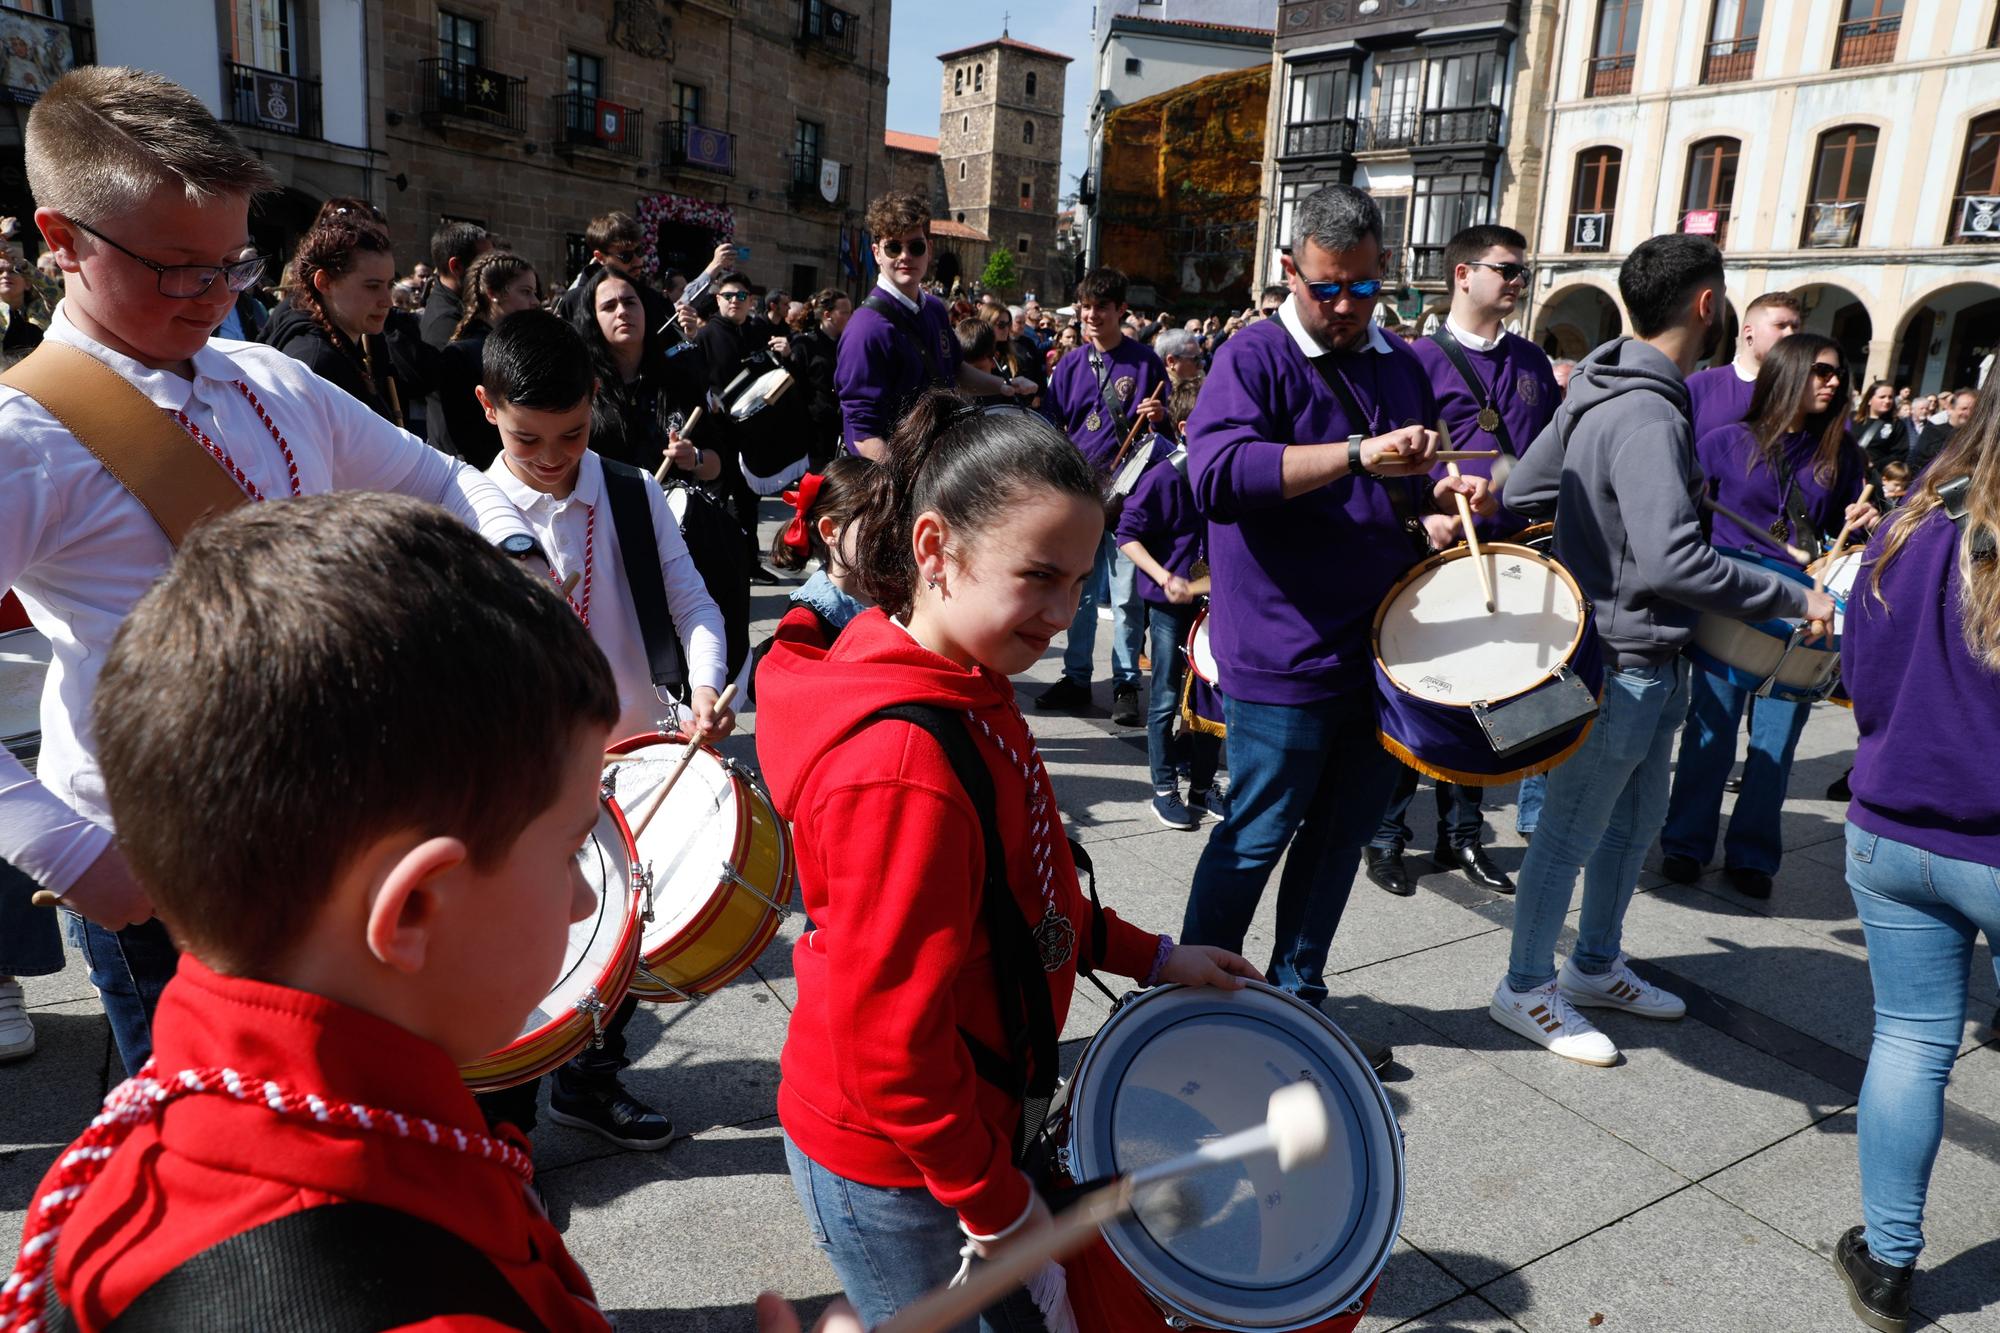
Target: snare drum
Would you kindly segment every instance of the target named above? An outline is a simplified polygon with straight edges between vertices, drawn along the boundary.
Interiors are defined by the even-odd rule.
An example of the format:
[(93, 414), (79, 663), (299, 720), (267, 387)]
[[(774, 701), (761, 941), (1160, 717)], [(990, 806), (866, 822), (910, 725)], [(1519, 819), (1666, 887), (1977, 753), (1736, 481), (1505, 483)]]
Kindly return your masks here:
[(1209, 609), (1205, 604), (1197, 614), (1183, 649), (1188, 665), (1182, 688), (1181, 713), (1184, 727), (1218, 737), (1226, 737), (1226, 723), (1219, 688), (1219, 670), (1213, 654), (1208, 628)]
[(0, 744), (25, 764), (34, 764), (40, 747), (40, 703), (52, 653), (50, 641), (29, 625), (25, 613), (10, 591), (0, 605)]
[(1496, 610), (1487, 612), (1477, 570), (1465, 546), (1436, 553), (1410, 569), (1380, 604), (1373, 624), (1379, 736), (1385, 748), (1407, 765), (1436, 779), (1472, 786), (1499, 785), (1550, 770), (1568, 758), (1587, 736), (1603, 686), (1602, 658), (1591, 605), (1563, 565), (1521, 544), (1497, 542), (1481, 544), (1492, 580)]
[[(687, 769), (636, 842), (646, 884), (641, 959), (631, 990), (644, 1001), (667, 1002), (698, 998), (727, 984), (747, 968), (770, 942), (796, 897), (796, 866), (788, 829), (755, 777), (706, 746), (696, 751)], [(653, 732), (615, 742), (608, 753), (623, 757), (607, 772), (625, 809), (640, 810), (671, 772), (685, 744), (680, 738)]]
[[(1865, 546), (1853, 545), (1836, 554), (1824, 555), (1807, 566), (1807, 574), (1817, 576), (1824, 570), (1824, 590), (1835, 599), (1836, 607), (1833, 625), (1832, 649), (1837, 652), (1844, 632), (1845, 604), (1851, 597), (1863, 564)], [(1851, 710), (1853, 703), (1842, 683), (1837, 680), (1827, 698), (1829, 702)]]
[(1515, 544), (1526, 546), (1537, 553), (1554, 559), (1554, 547), (1555, 528), (1552, 521), (1530, 525), (1508, 539)]
[[(1689, 654), (1700, 667), (1745, 690), (1794, 702), (1811, 702), (1826, 698), (1838, 682), (1839, 656), (1837, 640), (1807, 646), (1805, 621), (1782, 617), (1754, 622), (1704, 612), (1697, 623)], [(1750, 550), (1720, 550), (1716, 553), (1728, 559), (1755, 565), (1791, 582), (1810, 587), (1811, 577), (1787, 561)], [(1835, 593), (1836, 625), (1844, 618), (1844, 598)]]
[(1189, 1176), (1183, 1182), (1201, 1221), (1170, 1234), (1149, 1227), (1144, 1194), (1134, 1215), (1107, 1226), (1093, 1247), (1068, 1264), (1071, 1302), (1080, 1328), (1125, 1331), (1166, 1326), (1226, 1331), (1351, 1329), (1395, 1244), (1405, 1197), (1404, 1151), (1390, 1102), (1357, 1047), (1317, 1009), (1280, 990), (1252, 981), (1242, 991), (1166, 986), (1125, 998), (1089, 1044), (1043, 1131), (1059, 1186), (1094, 1180), (1178, 1157), (1217, 1137), (1260, 1124), (1273, 1090), (1304, 1078), (1319, 1085), (1331, 1120), (1327, 1156), (1286, 1176), (1270, 1154)]
[(596, 911), (571, 927), (562, 967), (546, 999), (526, 1018), (521, 1034), (504, 1048), (460, 1068), (462, 1078), (476, 1092), (490, 1092), (520, 1084), (555, 1070), (585, 1049), (626, 996), (638, 958), (640, 890), (636, 856), (624, 814), (608, 794), (601, 799), (598, 823), (579, 857), (585, 879), (597, 897)]

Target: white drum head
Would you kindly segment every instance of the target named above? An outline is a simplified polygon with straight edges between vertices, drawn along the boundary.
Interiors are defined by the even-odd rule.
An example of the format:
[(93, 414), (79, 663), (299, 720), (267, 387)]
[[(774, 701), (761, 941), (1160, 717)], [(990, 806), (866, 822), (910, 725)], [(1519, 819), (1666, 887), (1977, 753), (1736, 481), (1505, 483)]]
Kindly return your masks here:
[(1219, 669), (1213, 654), (1209, 633), (1209, 621), (1205, 611), (1191, 633), (1189, 650), (1191, 663), (1196, 675), (1212, 686), (1219, 683)]
[(792, 378), (788, 370), (783, 367), (776, 367), (759, 376), (746, 387), (730, 406), (730, 415), (739, 421), (746, 420), (764, 407)]
[[(644, 927), (641, 952), (648, 955), (680, 934), (707, 905), (732, 869), (738, 852), (743, 814), (731, 773), (714, 752), (701, 748), (637, 841), (641, 866), (651, 869), (653, 920)], [(614, 767), (617, 800), (626, 811), (642, 810), (669, 776), (684, 746), (665, 742), (629, 751)]]
[(1817, 574), (1824, 570), (1824, 590), (1838, 600), (1834, 620), (1834, 631), (1837, 636), (1844, 632), (1845, 602), (1852, 594), (1865, 554), (1865, 547), (1853, 547), (1831, 556), (1823, 557), (1809, 566), (1809, 572)]
[(569, 1015), (588, 991), (595, 987), (602, 993), (607, 973), (616, 959), (628, 919), (630, 904), (630, 864), (623, 836), (609, 808), (600, 805), (600, 815), (591, 839), (578, 855), (584, 879), (597, 898), (595, 911), (570, 927), (562, 968), (547, 998), (526, 1018), (521, 1035), (525, 1036)]
[(1481, 550), (1492, 578), (1496, 610), (1486, 612), (1478, 571), (1468, 552), (1462, 550), (1428, 565), (1395, 590), (1377, 617), (1377, 652), (1387, 675), (1410, 695), (1459, 706), (1509, 699), (1542, 683), (1557, 666), (1569, 660), (1581, 634), (1586, 605), (1559, 565), (1527, 549), (1496, 543)]
[(39, 736), (40, 701), (52, 653), (50, 641), (31, 627), (0, 633), (0, 742)]

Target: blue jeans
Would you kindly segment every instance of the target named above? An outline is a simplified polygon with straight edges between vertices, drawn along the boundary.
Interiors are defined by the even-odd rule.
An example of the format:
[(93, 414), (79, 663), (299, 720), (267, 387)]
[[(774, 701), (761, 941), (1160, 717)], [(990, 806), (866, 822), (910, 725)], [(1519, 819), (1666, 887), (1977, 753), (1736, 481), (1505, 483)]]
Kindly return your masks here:
[(4, 861), (0, 861), (0, 977), (26, 977), (52, 975), (63, 970), (64, 959), (57, 912), (31, 905), (31, 897), (37, 886), (28, 876)]
[(1536, 831), (1546, 795), (1548, 778), (1546, 774), (1538, 774), (1521, 780), (1517, 793), (1516, 832), (1524, 836), (1531, 835)]
[(1571, 961), (1581, 971), (1594, 974), (1609, 970), (1621, 951), (1622, 922), (1644, 858), (1665, 818), (1674, 735), (1686, 716), (1690, 665), (1683, 657), (1656, 666), (1607, 671), (1599, 713), (1585, 742), (1571, 758), (1551, 772), (1540, 820), (1518, 877), (1508, 984), (1519, 993), (1541, 986), (1555, 977), (1554, 950), (1580, 870), (1586, 879), (1577, 946)]
[[(1148, 720), (1148, 760), (1155, 793), (1178, 792), (1178, 758), (1171, 740), (1187, 666), (1182, 649), (1199, 609), (1194, 604), (1167, 605), (1148, 603), (1151, 669)], [(1206, 792), (1213, 784), (1221, 749), (1221, 738), (1190, 729), (1183, 736), (1189, 775), (1189, 792)]]
[[(1437, 810), (1436, 847), (1457, 850), (1478, 846), (1483, 825), (1481, 810), (1484, 789), (1440, 781), (1435, 783), (1435, 797)], [(1420, 776), (1414, 769), (1402, 766), (1390, 801), (1370, 842), (1372, 848), (1401, 852), (1415, 836), (1405, 820), (1420, 783)]]
[(1848, 824), (1846, 830), (1846, 877), (1865, 936), (1874, 995), (1874, 1036), (1858, 1107), (1857, 1137), (1867, 1246), (1871, 1255), (1890, 1266), (1914, 1263), (1923, 1246), (1922, 1220), (1931, 1173), (1942, 1135), (1944, 1093), (1957, 1055), (1967, 999), (1966, 989), (1976, 935), (2000, 932), (2000, 868), (1947, 858)]
[(161, 994), (177, 969), (179, 955), (164, 926), (157, 918), (114, 932), (69, 912), (64, 912), (64, 929), (70, 943), (82, 953), (91, 983), (98, 992), (128, 1076), (136, 1073), (152, 1055), (151, 1022)]
[(1117, 549), (1114, 535), (1107, 532), (1102, 540), (1096, 560), (1069, 631), (1063, 658), (1063, 677), (1086, 685), (1091, 681), (1098, 622), (1096, 610), (1100, 604), (1110, 604), (1113, 614), (1112, 678), (1115, 684), (1136, 684), (1139, 678), (1138, 659), (1144, 642), (1146, 607), (1136, 592), (1136, 566)]
[(1197, 865), (1181, 934), (1182, 942), (1240, 950), (1272, 869), (1285, 857), (1279, 888), (1274, 951), (1266, 972), (1270, 982), (1316, 1005), (1328, 995), (1322, 972), (1365, 845), (1372, 836), (1393, 791), (1398, 762), (1378, 744), (1373, 698), (1367, 695), (1303, 705), (1266, 705), (1223, 696), (1232, 776), (1227, 816), (1213, 831)]
[[(1705, 670), (1694, 668), (1686, 730), (1683, 735), (1661, 843), (1662, 854), (1687, 856), (1704, 865), (1712, 855), (1718, 831), (1725, 783), (1734, 764), (1738, 731), (1753, 693)], [(1782, 858), (1781, 814), (1795, 752), (1810, 712), (1807, 704), (1763, 696), (1750, 709), (1750, 742), (1742, 784), (1722, 847), (1727, 868), (1776, 873)]]
[[(864, 1327), (873, 1328), (955, 1275), (960, 1263), (958, 1251), (963, 1241), (956, 1215), (922, 1187), (890, 1188), (864, 1185), (837, 1175), (801, 1153), (786, 1135), (785, 1152), (793, 1183), (817, 1247), (827, 1256)], [(1000, 1304), (987, 1310), (978, 1321), (958, 1325), (952, 1333), (1030, 1333), (1044, 1326), (1025, 1290), (1018, 1289)]]

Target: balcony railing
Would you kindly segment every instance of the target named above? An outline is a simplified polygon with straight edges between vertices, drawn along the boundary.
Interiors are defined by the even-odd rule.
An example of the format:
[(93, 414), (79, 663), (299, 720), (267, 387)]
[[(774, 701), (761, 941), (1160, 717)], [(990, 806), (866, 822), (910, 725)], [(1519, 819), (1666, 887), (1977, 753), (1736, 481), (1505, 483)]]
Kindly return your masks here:
[(14, 44), (0, 76), (0, 101), (26, 106), (36, 101), (50, 84), (74, 67), (95, 63), (93, 30), (87, 25), (62, 21), (0, 5), (0, 18)]
[(1619, 96), (1630, 94), (1636, 57), (1629, 53), (1593, 58), (1589, 64), (1586, 91), (1587, 97)]
[(518, 134), (524, 130), (520, 94), (526, 80), (483, 67), (437, 58), (419, 61), (419, 80), (422, 98), (420, 113), (426, 123), (470, 122), (495, 130)]
[(819, 0), (800, 0), (800, 17), (796, 41), (800, 47), (851, 59), (856, 56), (860, 23), (859, 15)]
[(734, 136), (728, 132), (681, 121), (669, 121), (661, 125), (661, 165), (667, 169), (689, 168), (725, 176), (734, 176)]
[(556, 142), (561, 147), (589, 149), (635, 159), (643, 156), (643, 111), (581, 93), (555, 95), (551, 100)]
[(1407, 268), (1410, 282), (1415, 284), (1441, 283), (1446, 280), (1444, 260), (1445, 247), (1432, 245), (1414, 245), (1409, 248), (1409, 257)]
[(317, 139), (322, 136), (320, 81), (262, 69), (224, 59), (225, 118), (238, 125), (295, 137)]
[(1844, 23), (1839, 26), (1833, 66), (1838, 69), (1862, 67), (1888, 63), (1894, 58), (1902, 15), (1896, 14)]
[(1352, 152), (1356, 143), (1355, 122), (1346, 119), (1290, 124), (1285, 127), (1284, 157), (1313, 157)]
[(849, 198), (851, 171), (841, 170), (833, 199), (828, 201), (821, 189), (823, 158), (817, 154), (798, 154), (793, 156), (789, 196), (796, 202), (838, 207), (844, 205)]
[(1705, 49), (1701, 81), (1705, 84), (1718, 84), (1748, 80), (1753, 76), (1758, 39), (1751, 37), (1712, 42)]
[(1498, 107), (1482, 106), (1476, 107), (1428, 109), (1423, 112), (1420, 128), (1420, 144), (1428, 146), (1497, 144), (1500, 135), (1501, 113)]
[(1391, 150), (1409, 147), (1417, 141), (1419, 133), (1419, 118), (1414, 112), (1404, 112), (1395, 115), (1362, 121), (1358, 126), (1357, 147), (1362, 150)]

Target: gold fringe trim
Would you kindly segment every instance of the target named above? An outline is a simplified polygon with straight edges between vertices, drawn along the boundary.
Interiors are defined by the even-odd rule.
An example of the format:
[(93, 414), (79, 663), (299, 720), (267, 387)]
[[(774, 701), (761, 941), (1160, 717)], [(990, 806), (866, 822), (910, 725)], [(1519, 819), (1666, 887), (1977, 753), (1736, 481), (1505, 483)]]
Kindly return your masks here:
[(1188, 729), (1221, 739), (1226, 739), (1226, 724), (1212, 721), (1199, 717), (1191, 707), (1192, 687), (1197, 678), (1193, 666), (1189, 664), (1185, 674), (1180, 706), (1180, 715), (1183, 723)]
[(1531, 765), (1501, 774), (1473, 774), (1432, 765), (1420, 759), (1402, 744), (1378, 729), (1378, 739), (1385, 750), (1405, 765), (1434, 780), (1475, 787), (1503, 785), (1549, 772), (1571, 758), (1588, 738), (1596, 720), (1594, 715), (1585, 724), (1575, 740), (1556, 754)]

